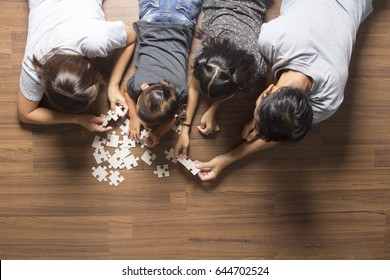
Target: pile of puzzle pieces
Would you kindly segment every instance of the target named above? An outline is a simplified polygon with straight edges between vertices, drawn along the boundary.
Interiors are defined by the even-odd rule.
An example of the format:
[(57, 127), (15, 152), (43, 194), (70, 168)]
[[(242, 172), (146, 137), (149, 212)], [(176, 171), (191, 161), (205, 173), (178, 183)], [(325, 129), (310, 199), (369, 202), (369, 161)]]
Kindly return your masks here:
[[(98, 166), (92, 167), (92, 174), (99, 182), (108, 181), (111, 186), (117, 186), (125, 180), (119, 170), (130, 170), (138, 166), (138, 162), (140, 158), (133, 155), (131, 149), (137, 147), (144, 149), (141, 159), (147, 164), (151, 166), (157, 157), (154, 153), (147, 148), (143, 140), (149, 136), (149, 131), (142, 128), (140, 135), (140, 141), (136, 141), (128, 137), (129, 123), (129, 119), (124, 116), (124, 111), (120, 106), (116, 106), (116, 112), (112, 114), (111, 110), (108, 111), (102, 126), (107, 126), (110, 121), (116, 121), (124, 118), (123, 122), (120, 126), (120, 135), (116, 135), (116, 131), (108, 132), (105, 137), (95, 135), (92, 145), (94, 149), (93, 156)], [(176, 159), (174, 155), (174, 149), (172, 148), (164, 152), (167, 160), (175, 164), (179, 162), (195, 176), (200, 170), (195, 167), (195, 163), (189, 159)], [(157, 165), (154, 173), (158, 178), (169, 177), (169, 167), (167, 163), (162, 165)], [(173, 128), (176, 133), (180, 134), (181, 126)], [(109, 149), (115, 151), (111, 154)]]

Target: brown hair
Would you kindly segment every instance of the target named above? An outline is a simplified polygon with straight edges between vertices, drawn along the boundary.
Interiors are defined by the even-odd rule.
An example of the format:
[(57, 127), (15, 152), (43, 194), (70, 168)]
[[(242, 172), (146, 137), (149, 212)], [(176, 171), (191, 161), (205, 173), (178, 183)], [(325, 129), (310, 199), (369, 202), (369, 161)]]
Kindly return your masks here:
[(104, 82), (102, 76), (93, 62), (88, 59), (81, 56), (75, 55), (64, 54), (54, 50), (44, 57), (41, 63), (34, 55), (32, 61), (33, 65), (38, 74), (43, 81), (44, 85), (44, 93), (51, 104), (57, 109), (65, 112), (74, 113), (79, 113), (85, 111), (94, 100), (95, 100), (101, 86)]
[(141, 120), (143, 120), (146, 124), (152, 128), (159, 125), (167, 123), (176, 117), (176, 119), (182, 122), (185, 117), (185, 113), (184, 106), (181, 106), (178, 99), (175, 88), (171, 83), (165, 81), (161, 81), (155, 84), (151, 84), (149, 87), (142, 91), (137, 101), (137, 113)]

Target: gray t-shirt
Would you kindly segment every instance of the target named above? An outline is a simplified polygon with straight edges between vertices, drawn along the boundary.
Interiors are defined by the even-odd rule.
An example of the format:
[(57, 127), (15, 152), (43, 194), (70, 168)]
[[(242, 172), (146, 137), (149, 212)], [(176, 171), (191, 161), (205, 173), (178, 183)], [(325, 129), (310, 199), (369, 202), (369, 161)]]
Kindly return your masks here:
[(193, 28), (185, 25), (166, 23), (160, 23), (148, 22), (140, 20), (134, 23), (133, 26), (137, 34), (137, 44), (135, 56), (135, 63), (136, 69), (135, 73), (129, 80), (127, 84), (127, 90), (131, 98), (137, 100), (141, 92), (141, 85), (144, 83), (151, 84), (156, 83), (162, 80), (168, 81), (174, 85), (181, 104), (185, 104), (187, 99), (188, 92), (187, 79), (187, 73), (188, 57), (192, 42), (193, 36)]
[(282, 0), (281, 15), (277, 18), (263, 25), (258, 41), (261, 52), (272, 65), (272, 71), (277, 79), (283, 71), (288, 69), (301, 72), (313, 79), (313, 83), (309, 97), (312, 104), (314, 116), (313, 123), (317, 123), (330, 117), (339, 107), (343, 100), (345, 86), (347, 81), (349, 64), (359, 25), (372, 12), (372, 5), (371, 0)]
[[(244, 50), (253, 55), (256, 61), (258, 72), (256, 76), (265, 76), (267, 73), (267, 63), (259, 51), (257, 42), (261, 26), (265, 17), (266, 5), (266, 0), (255, 0), (251, 1), (245, 0), (203, 0), (203, 6), (204, 16), (202, 20), (202, 28), (213, 37), (227, 39), (240, 49)], [(197, 53), (198, 54), (202, 51), (200, 47)]]

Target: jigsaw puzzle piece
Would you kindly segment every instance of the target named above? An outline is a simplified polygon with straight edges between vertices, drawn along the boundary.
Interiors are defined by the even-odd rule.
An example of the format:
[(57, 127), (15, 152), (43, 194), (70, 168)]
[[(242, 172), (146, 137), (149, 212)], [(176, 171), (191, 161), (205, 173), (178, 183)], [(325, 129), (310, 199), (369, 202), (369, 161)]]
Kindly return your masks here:
[(141, 158), (146, 164), (151, 165), (156, 158), (157, 157), (154, 153), (147, 149), (141, 157)]
[(99, 136), (97, 134), (94, 138), (92, 145), (95, 149), (103, 149), (106, 143), (107, 139)]
[(168, 177), (169, 175), (168, 164), (163, 164), (165, 165), (157, 165), (157, 169), (154, 171), (154, 175), (155, 173), (159, 178), (164, 177)]
[(174, 154), (174, 149), (172, 148), (168, 151), (164, 151), (164, 152), (166, 155), (166, 159), (167, 159), (173, 162), (173, 163), (177, 163), (178, 160), (176, 158)]
[(119, 138), (118, 134), (117, 136), (115, 131), (111, 132), (113, 133), (107, 135), (107, 139), (106, 144), (107, 147), (118, 147), (119, 143)]
[(112, 185), (117, 186), (122, 182), (124, 181), (124, 177), (117, 171), (110, 170), (111, 175), (108, 177), (110, 181), (109, 183), (112, 187)]
[(106, 171), (107, 167), (105, 166), (103, 167), (99, 165), (98, 167), (92, 167), (93, 173), (92, 171), (92, 175), (100, 182), (105, 181), (107, 181), (107, 178), (108, 172)]
[(107, 161), (110, 155), (108, 151), (106, 151), (103, 149), (95, 149), (95, 153), (94, 151), (93, 155), (97, 164), (99, 164), (105, 161)]
[(137, 166), (138, 166), (139, 157), (135, 157), (134, 155), (131, 155), (129, 156), (124, 159), (123, 158), (124, 168), (125, 166), (127, 170), (129, 170)]

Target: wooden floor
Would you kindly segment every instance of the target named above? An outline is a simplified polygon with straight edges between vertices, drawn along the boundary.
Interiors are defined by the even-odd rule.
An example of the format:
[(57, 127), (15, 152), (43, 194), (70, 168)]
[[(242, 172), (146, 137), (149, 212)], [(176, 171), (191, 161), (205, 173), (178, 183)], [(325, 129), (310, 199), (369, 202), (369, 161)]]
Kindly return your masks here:
[[(75, 126), (67, 125), (47, 127), (21, 125), (16, 116), (16, 95), (27, 30), (27, 0), (0, 0), (0, 130), (0, 259), (390, 259), (390, 0), (374, 0), (375, 12), (361, 25), (352, 59), (344, 104), (332, 118), (315, 127), (302, 142), (293, 146), (280, 146), (243, 160), (229, 167), (219, 179), (211, 183), (202, 183), (179, 165), (170, 165), (171, 177), (159, 179), (152, 173), (155, 167), (140, 163), (139, 167), (123, 173), (125, 181), (117, 187), (110, 187), (107, 182), (99, 183), (91, 174), (91, 169), (95, 164), (91, 143), (95, 135)], [(240, 142), (241, 124), (250, 117), (255, 97), (233, 99), (220, 111), (219, 118), (222, 132), (205, 140), (194, 128), (191, 134), (190, 159), (206, 160), (227, 151)], [(121, 19), (130, 24), (137, 19), (138, 0), (106, 0), (104, 6), (108, 20)], [(174, 145), (177, 136), (171, 132), (154, 151), (158, 155), (157, 163), (163, 162), (164, 151)], [(278, 15), (280, 0), (275, 0), (267, 15), (269, 19)], [(207, 103), (203, 99), (195, 120), (198, 121)], [(99, 110), (103, 112), (109, 107), (104, 103)]]

